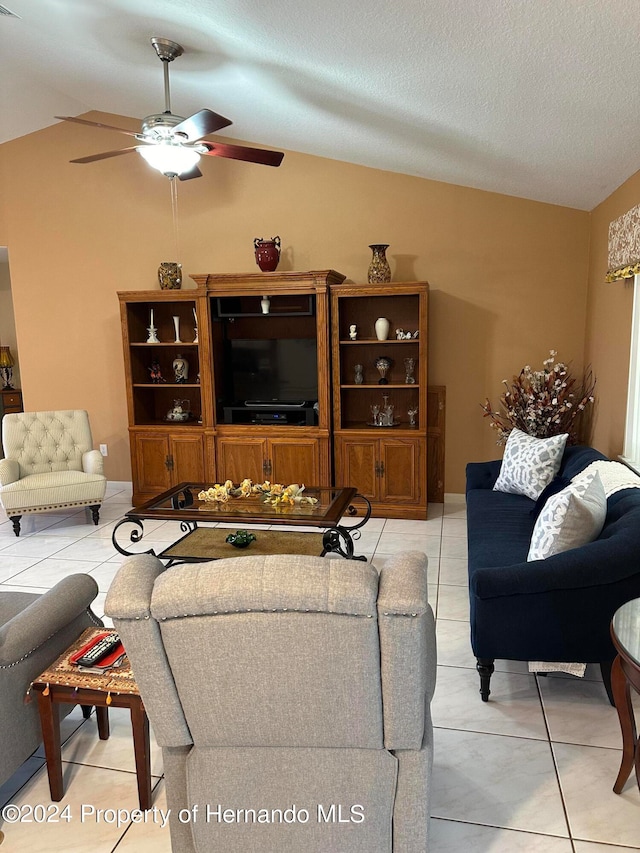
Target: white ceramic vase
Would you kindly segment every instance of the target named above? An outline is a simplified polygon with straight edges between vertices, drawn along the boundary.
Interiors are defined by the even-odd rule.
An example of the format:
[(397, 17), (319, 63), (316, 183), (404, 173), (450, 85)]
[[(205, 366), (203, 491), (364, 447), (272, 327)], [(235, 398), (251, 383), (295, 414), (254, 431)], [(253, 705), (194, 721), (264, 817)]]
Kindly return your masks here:
[(387, 340), (389, 332), (390, 326), (390, 322), (387, 318), (381, 317), (376, 320), (374, 327), (377, 339), (381, 341)]
[(182, 343), (180, 336), (179, 328), (180, 322), (180, 316), (173, 316), (173, 321), (175, 329), (175, 343)]

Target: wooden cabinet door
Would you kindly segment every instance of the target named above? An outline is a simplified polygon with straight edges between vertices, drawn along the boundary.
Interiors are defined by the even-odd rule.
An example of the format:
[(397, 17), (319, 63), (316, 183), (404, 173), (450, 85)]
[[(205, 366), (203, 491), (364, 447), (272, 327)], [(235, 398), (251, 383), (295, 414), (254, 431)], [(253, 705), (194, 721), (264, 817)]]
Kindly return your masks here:
[(320, 485), (320, 465), (318, 440), (310, 438), (305, 439), (280, 438), (268, 440), (268, 458), (271, 464), (271, 473), (268, 478), (273, 482), (288, 485), (293, 483), (309, 485)]
[(267, 478), (265, 464), (268, 457), (266, 440), (250, 437), (239, 437), (235, 438), (220, 437), (216, 439), (216, 481), (223, 484), (228, 478), (238, 485), (244, 478), (249, 478), (255, 483), (261, 483)]
[(203, 438), (201, 434), (191, 435), (182, 433), (169, 435), (169, 449), (173, 462), (171, 473), (172, 484), (176, 485), (183, 481), (200, 482), (205, 482), (205, 468)]
[(371, 500), (378, 499), (378, 439), (365, 439), (336, 437), (336, 486), (341, 487), (355, 487), (358, 492)]
[(420, 439), (380, 439), (380, 449), (381, 475), (379, 479), (380, 500), (390, 502), (419, 502), (427, 483), (421, 484), (421, 452), (424, 441)]
[(169, 455), (169, 442), (167, 436), (161, 433), (133, 433), (132, 440), (134, 451), (135, 471), (134, 494), (147, 493), (153, 495), (166, 490), (171, 487), (170, 473), (167, 463)]

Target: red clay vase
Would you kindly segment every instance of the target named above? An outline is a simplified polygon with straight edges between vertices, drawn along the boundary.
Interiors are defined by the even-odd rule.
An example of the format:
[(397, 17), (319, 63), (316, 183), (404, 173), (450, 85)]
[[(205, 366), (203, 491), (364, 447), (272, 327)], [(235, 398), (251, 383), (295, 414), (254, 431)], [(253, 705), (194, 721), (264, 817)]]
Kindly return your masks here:
[(256, 262), (262, 272), (271, 272), (275, 271), (279, 262), (280, 254), (280, 247), (281, 243), (278, 235), (270, 240), (265, 240), (262, 238), (255, 238), (254, 242)]

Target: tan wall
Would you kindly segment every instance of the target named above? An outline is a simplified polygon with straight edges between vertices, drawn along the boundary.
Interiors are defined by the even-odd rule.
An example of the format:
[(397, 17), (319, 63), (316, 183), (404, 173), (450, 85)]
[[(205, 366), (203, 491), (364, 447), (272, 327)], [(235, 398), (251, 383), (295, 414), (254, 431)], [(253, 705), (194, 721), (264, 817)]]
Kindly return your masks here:
[[(478, 405), (488, 396), (496, 403), (502, 381), (528, 363), (539, 366), (551, 347), (580, 367), (584, 348), (589, 229), (588, 213), (288, 152), (280, 170), (211, 158), (202, 166), (206, 177), (179, 185), (180, 258), (186, 273), (256, 271), (252, 238), (282, 236), (282, 269), (336, 269), (355, 281), (365, 281), (371, 242), (386, 242), (394, 280), (430, 280), (430, 383), (447, 385), (447, 492), (462, 492), (465, 462), (501, 455)], [(124, 137), (77, 126), (61, 124), (0, 147), (0, 166), (4, 172), (0, 208), (0, 244), (9, 245), (14, 303), (26, 408), (83, 407), (90, 411), (95, 443), (109, 443), (106, 471), (111, 480), (130, 477), (117, 290), (158, 288), (156, 273), (159, 261), (175, 259), (169, 181), (148, 168), (135, 153), (87, 165), (68, 165), (69, 158), (125, 146)], [(95, 115), (103, 120), (134, 128), (131, 119)]]
[(20, 388), (20, 375), (14, 313), (13, 307), (9, 263), (5, 261), (0, 261), (0, 345), (9, 346), (15, 362), (12, 373), (12, 383), (15, 388)]
[(606, 284), (605, 279), (607, 268), (609, 223), (640, 202), (640, 171), (630, 178), (608, 198), (591, 212), (591, 243), (585, 360), (591, 363), (597, 378), (597, 407), (594, 421), (593, 444), (613, 459), (623, 451), (633, 298), (633, 279)]

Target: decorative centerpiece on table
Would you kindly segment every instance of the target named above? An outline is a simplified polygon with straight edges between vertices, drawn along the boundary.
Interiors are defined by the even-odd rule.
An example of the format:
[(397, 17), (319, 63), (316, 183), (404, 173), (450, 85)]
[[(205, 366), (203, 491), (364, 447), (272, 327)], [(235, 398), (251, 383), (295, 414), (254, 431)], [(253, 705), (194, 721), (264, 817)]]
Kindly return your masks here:
[(285, 486), (267, 481), (261, 484), (253, 484), (251, 480), (246, 478), (237, 486), (229, 479), (223, 485), (217, 484), (206, 490), (201, 491), (198, 495), (199, 500), (210, 503), (226, 503), (232, 498), (247, 498), (253, 495), (259, 495), (265, 503), (276, 506), (312, 505), (318, 503), (318, 499), (304, 494), (305, 485), (293, 484)]
[(542, 438), (568, 433), (568, 444), (579, 444), (581, 430), (584, 426), (584, 415), (594, 402), (594, 390), (596, 382), (589, 367), (580, 381), (573, 376), (567, 363), (554, 361), (558, 351), (550, 350), (550, 356), (543, 363), (543, 369), (537, 371), (526, 365), (512, 381), (502, 380), (506, 390), (500, 398), (500, 411), (494, 411), (488, 399), (482, 407), (485, 417), (491, 418), (491, 427), (498, 432), (497, 444), (504, 444), (511, 430), (515, 428), (529, 435)]

